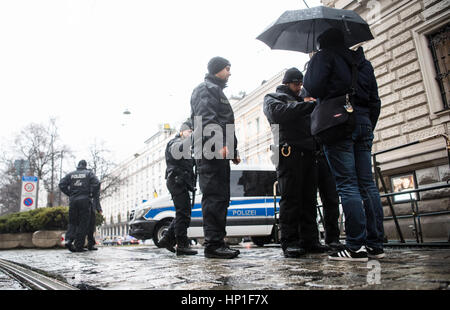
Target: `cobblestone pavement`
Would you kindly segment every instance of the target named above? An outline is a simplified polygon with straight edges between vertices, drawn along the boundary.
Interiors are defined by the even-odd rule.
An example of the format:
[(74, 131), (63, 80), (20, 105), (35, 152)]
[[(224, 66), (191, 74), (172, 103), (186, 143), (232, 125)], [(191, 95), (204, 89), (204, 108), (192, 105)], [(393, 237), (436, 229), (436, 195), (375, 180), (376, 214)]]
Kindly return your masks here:
[[(126, 289), (141, 290), (148, 289), (207, 290), (211, 289), (234, 290), (292, 290), (325, 289), (337, 290), (348, 289), (413, 289), (424, 290), (449, 289), (450, 279), (450, 249), (386, 248), (387, 257), (378, 261), (372, 260), (366, 263), (328, 261), (326, 254), (311, 254), (298, 259), (287, 259), (282, 256), (280, 246), (270, 245), (262, 248), (256, 247), (251, 243), (242, 243), (232, 247), (240, 249), (241, 253), (237, 259), (230, 260), (208, 259), (203, 256), (203, 248), (199, 245), (194, 247), (200, 252), (195, 256), (178, 257), (164, 249), (160, 249), (152, 245), (99, 247), (98, 251), (79, 253), (72, 253), (65, 249), (21, 249), (0, 251), (0, 258), (6, 259), (61, 276), (73, 285), (88, 285), (103, 289)], [(20, 285), (0, 273), (0, 289), (23, 289)]]

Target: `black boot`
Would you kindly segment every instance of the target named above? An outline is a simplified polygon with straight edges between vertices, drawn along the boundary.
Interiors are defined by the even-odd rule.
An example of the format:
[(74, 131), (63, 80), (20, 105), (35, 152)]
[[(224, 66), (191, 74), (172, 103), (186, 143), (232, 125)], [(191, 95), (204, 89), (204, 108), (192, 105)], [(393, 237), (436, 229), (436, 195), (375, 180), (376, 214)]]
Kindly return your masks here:
[(70, 240), (66, 242), (65, 245), (65, 246), (69, 251), (74, 252), (74, 250), (75, 250), (72, 242), (74, 242)]
[(304, 249), (298, 245), (288, 245), (283, 249), (283, 253), (286, 258), (297, 258), (305, 254), (306, 253), (305, 249)]
[(191, 247), (188, 239), (185, 239), (177, 241), (176, 255), (178, 256), (183, 255), (195, 255), (199, 253), (197, 251), (192, 249)]
[(174, 247), (176, 243), (176, 241), (172, 238), (169, 237), (167, 233), (165, 233), (161, 239), (159, 241), (159, 246), (165, 248), (171, 252), (174, 253), (176, 252)]
[(217, 248), (205, 248), (204, 253), (205, 257), (210, 258), (228, 259), (232, 259), (238, 256), (239, 255), (236, 251), (229, 248), (223, 245)]

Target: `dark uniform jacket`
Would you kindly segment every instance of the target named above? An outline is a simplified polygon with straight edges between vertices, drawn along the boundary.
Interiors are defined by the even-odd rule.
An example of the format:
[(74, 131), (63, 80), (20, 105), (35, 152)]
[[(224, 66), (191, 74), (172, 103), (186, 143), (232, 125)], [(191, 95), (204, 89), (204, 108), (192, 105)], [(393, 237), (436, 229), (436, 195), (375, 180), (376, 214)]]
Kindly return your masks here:
[(68, 195), (71, 202), (76, 200), (85, 199), (89, 199), (93, 195), (97, 193), (99, 189), (100, 183), (98, 179), (91, 170), (86, 169), (82, 168), (77, 168), (77, 170), (71, 172), (64, 177), (59, 183), (59, 187), (64, 194)]
[[(203, 83), (197, 86), (194, 90), (191, 97), (191, 117), (194, 128), (193, 134), (195, 139), (202, 137), (202, 147), (212, 137), (200, 135), (198, 126), (195, 122), (195, 116), (202, 116), (202, 132), (208, 124), (216, 124), (222, 129), (223, 137), (223, 146), (228, 146), (231, 155), (237, 156), (237, 140), (233, 129), (233, 137), (229, 137), (230, 141), (234, 141), (234, 145), (232, 149), (230, 145), (226, 144), (227, 138), (226, 125), (231, 123), (234, 127), (235, 120), (232, 108), (227, 98), (223, 92), (223, 90), (226, 86), (226, 81), (223, 80), (211, 74), (207, 74)], [(196, 149), (195, 159), (199, 157), (198, 152), (196, 141), (194, 141)]]
[(166, 171), (165, 178), (172, 177), (178, 177), (180, 178), (189, 185), (193, 186), (194, 179), (194, 175), (193, 171), (194, 161), (191, 156), (190, 149), (191, 143), (191, 139), (189, 138), (182, 139), (179, 133), (174, 138), (169, 141), (166, 147), (165, 153), (166, 167)]
[(295, 146), (302, 150), (311, 151), (315, 150), (315, 143), (310, 131), (310, 115), (315, 106), (315, 102), (304, 102), (302, 97), (298, 96), (290, 90), (288, 86), (284, 85), (277, 86), (276, 93), (267, 94), (264, 98), (264, 103), (263, 110), (270, 124), (279, 124), (279, 142), (281, 146), (286, 143), (290, 145)]
[(307, 71), (304, 78), (304, 86), (311, 96), (317, 99), (319, 105), (321, 99), (337, 97), (346, 94), (349, 90), (351, 83), (352, 74), (351, 67), (352, 62), (356, 62), (358, 70), (358, 75), (354, 107), (356, 118), (356, 123), (371, 125), (374, 130), (380, 113), (381, 103), (378, 94), (378, 89), (372, 65), (365, 57), (362, 46), (355, 51), (343, 48), (323, 49), (316, 53), (310, 60)]

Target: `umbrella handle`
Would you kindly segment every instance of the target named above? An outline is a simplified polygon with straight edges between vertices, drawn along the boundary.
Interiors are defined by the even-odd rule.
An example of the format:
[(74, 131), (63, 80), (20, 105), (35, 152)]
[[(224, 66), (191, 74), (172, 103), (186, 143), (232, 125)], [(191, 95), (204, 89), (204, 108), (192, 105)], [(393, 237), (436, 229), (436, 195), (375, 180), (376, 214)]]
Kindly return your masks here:
[(344, 23), (346, 30), (350, 35), (351, 31), (348, 26), (346, 19), (347, 17), (344, 15), (341, 16), (341, 17)]

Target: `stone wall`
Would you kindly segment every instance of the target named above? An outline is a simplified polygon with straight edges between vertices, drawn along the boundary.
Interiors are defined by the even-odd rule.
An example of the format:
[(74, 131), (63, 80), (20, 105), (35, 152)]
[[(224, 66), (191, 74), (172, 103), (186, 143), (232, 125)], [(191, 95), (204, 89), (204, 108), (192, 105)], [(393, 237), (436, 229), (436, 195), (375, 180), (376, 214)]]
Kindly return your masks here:
[(449, 134), (449, 120), (450, 110), (437, 115), (430, 106), (429, 97), (424, 83), (423, 68), (418, 51), (420, 40), (416, 40), (417, 33), (416, 28), (449, 12), (450, 0), (437, 1), (433, 0), (396, 1), (386, 0), (375, 1), (323, 0), (322, 4), (338, 8), (353, 9), (368, 21), (371, 8), (374, 2), (379, 3), (381, 12), (380, 17), (374, 19), (370, 26), (375, 39), (362, 44), (367, 58), (373, 65), (378, 84), (382, 107), (379, 121), (376, 128), (373, 151), (376, 152), (439, 134)]

